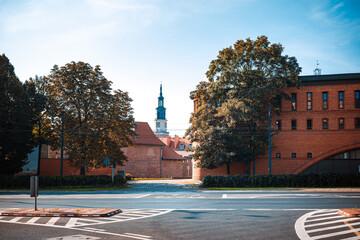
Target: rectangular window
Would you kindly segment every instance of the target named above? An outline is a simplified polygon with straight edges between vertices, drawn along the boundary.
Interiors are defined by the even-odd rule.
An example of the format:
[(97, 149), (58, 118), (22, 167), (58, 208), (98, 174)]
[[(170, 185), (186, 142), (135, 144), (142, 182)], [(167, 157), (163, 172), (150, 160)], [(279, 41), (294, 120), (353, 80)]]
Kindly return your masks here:
[(309, 92), (307, 94), (307, 110), (312, 110), (312, 94), (313, 93)]
[(328, 119), (323, 119), (322, 123), (323, 121), (323, 129), (328, 129)]
[(358, 91), (355, 91), (355, 108), (360, 108), (360, 90), (356, 90)]
[(291, 96), (291, 109), (292, 111), (296, 111), (296, 93), (292, 93)]
[(339, 109), (343, 109), (344, 107), (344, 92), (343, 91), (339, 91)]
[(308, 119), (307, 122), (307, 130), (312, 130), (312, 119)]
[(295, 120), (291, 120), (291, 128), (292, 130), (296, 130), (297, 126), (297, 121)]
[(355, 118), (355, 127), (356, 129), (360, 129), (360, 118)]
[(296, 158), (296, 153), (292, 153), (291, 156), (292, 158)]
[(344, 129), (344, 118), (339, 118), (339, 129)]
[(307, 158), (312, 158), (312, 153), (307, 153)]
[(328, 93), (327, 92), (323, 92), (323, 110), (327, 110), (328, 108)]
[(281, 130), (281, 120), (277, 120), (276, 123), (277, 130)]
[(276, 153), (276, 158), (281, 158), (281, 153)]

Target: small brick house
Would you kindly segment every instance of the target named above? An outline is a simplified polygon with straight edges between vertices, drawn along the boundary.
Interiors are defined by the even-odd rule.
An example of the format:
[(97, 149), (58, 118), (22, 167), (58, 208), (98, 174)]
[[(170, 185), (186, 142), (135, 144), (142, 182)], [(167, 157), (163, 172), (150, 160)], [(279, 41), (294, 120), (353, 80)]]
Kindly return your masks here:
[[(134, 146), (122, 149), (128, 158), (128, 162), (124, 162), (124, 166), (116, 166), (114, 170), (115, 174), (128, 173), (135, 177), (148, 178), (187, 178), (188, 176), (186, 169), (186, 159), (175, 152), (167, 146), (155, 136), (148, 123), (144, 122), (135, 122), (136, 126), (135, 131), (137, 136), (134, 140)], [(60, 171), (60, 150), (52, 151), (48, 145), (43, 145), (41, 156), (41, 160), (40, 175), (59, 175)], [(80, 175), (80, 170), (70, 166), (66, 154), (63, 163), (63, 175)], [(91, 175), (111, 174), (111, 168), (105, 167), (106, 168), (91, 169), (87, 169), (86, 174)]]
[[(283, 100), (281, 105), (282, 113), (278, 116), (273, 114), (271, 123), (272, 129), (279, 132), (272, 137), (271, 166), (271, 174), (280, 174), (321, 173), (360, 173), (360, 72), (351, 74), (343, 74), (299, 76), (303, 86), (298, 89), (294, 87), (283, 89), (291, 97), (291, 101)], [(226, 166), (221, 166), (216, 169), (210, 170), (193, 167), (193, 179), (201, 180), (205, 175), (226, 175)], [(264, 155), (256, 156), (256, 174), (261, 175), (268, 174), (268, 151)], [(240, 162), (231, 164), (231, 175), (240, 174), (245, 174), (245, 164)], [(196, 110), (196, 99), (194, 99), (194, 110)], [(250, 170), (254, 173), (254, 169)]]
[(180, 137), (176, 135), (172, 137), (168, 135), (165, 137), (159, 137), (160, 140), (168, 147), (173, 150), (178, 154), (185, 158), (186, 159), (184, 163), (185, 163), (186, 170), (185, 175), (190, 178), (192, 177), (192, 158), (191, 156), (192, 152), (188, 151), (191, 149), (192, 145), (189, 140), (190, 139), (184, 138), (180, 138)]

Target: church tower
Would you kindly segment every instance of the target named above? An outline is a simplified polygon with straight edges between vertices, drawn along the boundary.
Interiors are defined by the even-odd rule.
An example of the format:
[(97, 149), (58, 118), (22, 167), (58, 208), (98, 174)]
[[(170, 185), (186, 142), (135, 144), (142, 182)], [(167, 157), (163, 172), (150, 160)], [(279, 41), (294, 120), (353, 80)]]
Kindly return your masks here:
[(162, 95), (162, 83), (160, 86), (160, 95), (158, 98), (158, 107), (156, 108), (157, 112), (157, 118), (155, 119), (156, 125), (156, 130), (155, 134), (159, 137), (161, 136), (159, 135), (167, 135), (170, 133), (168, 132), (167, 131), (167, 126), (166, 113), (166, 109), (164, 106), (164, 98)]

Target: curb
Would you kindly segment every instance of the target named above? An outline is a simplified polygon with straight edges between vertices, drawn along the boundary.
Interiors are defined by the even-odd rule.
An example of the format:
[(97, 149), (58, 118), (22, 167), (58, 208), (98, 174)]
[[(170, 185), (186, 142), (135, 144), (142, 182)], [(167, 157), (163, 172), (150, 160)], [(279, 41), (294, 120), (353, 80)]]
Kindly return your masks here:
[[(57, 211), (51, 212), (47, 211), (42, 213), (40, 210), (39, 213), (29, 212), (28, 213), (25, 211), (29, 209), (20, 209), (16, 211), (10, 211), (1, 213), (0, 216), (11, 216), (32, 217), (88, 217), (109, 217), (122, 212), (122, 210), (120, 209), (110, 210), (101, 211), (104, 213), (88, 213), (90, 214), (82, 213), (78, 213), (74, 211), (79, 209), (66, 209), (62, 211)], [(89, 209), (80, 209), (80, 210), (85, 211)], [(103, 210), (105, 209), (100, 209)]]
[(337, 212), (340, 214), (346, 217), (352, 218), (355, 217), (359, 217), (360, 219), (360, 209), (341, 209)]

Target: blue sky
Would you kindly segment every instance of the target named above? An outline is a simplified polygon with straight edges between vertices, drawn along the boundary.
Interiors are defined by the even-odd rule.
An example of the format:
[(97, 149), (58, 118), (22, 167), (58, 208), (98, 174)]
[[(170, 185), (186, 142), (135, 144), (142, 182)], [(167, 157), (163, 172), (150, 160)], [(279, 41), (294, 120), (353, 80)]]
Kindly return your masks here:
[(54, 63), (61, 66), (71, 61), (82, 61), (101, 66), (105, 77), (113, 82), (113, 88), (128, 91), (133, 100), (134, 116), (137, 121), (147, 121), (154, 129), (159, 85), (163, 82), (163, 93), (167, 110), (168, 128), (171, 135), (182, 135), (188, 126), (189, 117), (193, 107), (189, 95), (190, 91), (194, 90), (199, 81), (206, 80), (205, 73), (211, 60), (216, 58), (219, 51), (242, 39), (266, 35), (271, 43), (281, 43), (285, 48), (284, 53), (296, 57), (303, 70), (302, 75), (312, 75), (318, 59), (323, 74), (348, 73), (360, 72), (360, 1), (300, 0), (205, 0), (145, 0), (141, 1), (101, 0), (27, 0), (0, 0), (0, 54), (5, 53), (13, 64), (17, 75), (23, 81), (36, 75), (48, 75)]

